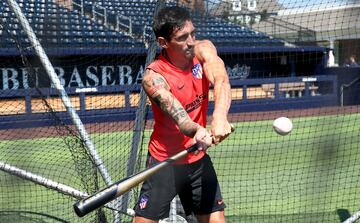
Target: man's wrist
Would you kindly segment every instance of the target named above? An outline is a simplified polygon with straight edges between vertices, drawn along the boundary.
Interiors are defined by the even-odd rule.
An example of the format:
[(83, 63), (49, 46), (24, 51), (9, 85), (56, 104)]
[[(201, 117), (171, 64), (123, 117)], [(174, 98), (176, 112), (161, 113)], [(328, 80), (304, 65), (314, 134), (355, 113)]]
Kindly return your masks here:
[(191, 122), (193, 123), (184, 124), (179, 126), (181, 132), (187, 136), (192, 137), (194, 137), (196, 133), (202, 126), (195, 122)]
[(227, 116), (225, 112), (222, 112), (218, 111), (217, 113), (215, 110), (212, 116), (212, 120), (224, 120), (228, 119), (226, 118)]

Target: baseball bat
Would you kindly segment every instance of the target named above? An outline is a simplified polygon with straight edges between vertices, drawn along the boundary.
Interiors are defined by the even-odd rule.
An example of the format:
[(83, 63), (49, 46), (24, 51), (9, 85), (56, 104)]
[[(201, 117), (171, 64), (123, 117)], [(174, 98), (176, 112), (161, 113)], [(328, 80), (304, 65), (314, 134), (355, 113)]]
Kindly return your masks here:
[(123, 179), (109, 186), (94, 194), (75, 203), (73, 207), (76, 214), (80, 217), (82, 217), (94, 210), (102, 206), (118, 197), (122, 195), (136, 186), (161, 169), (182, 158), (189, 153), (193, 152), (197, 150), (197, 145), (195, 144), (187, 149), (182, 151), (159, 163), (136, 174)]
[[(189, 153), (193, 152), (197, 150), (197, 144), (194, 145), (185, 150), (182, 151), (159, 163), (153, 166), (138, 173), (123, 179), (105, 188), (94, 194), (75, 203), (73, 207), (76, 214), (80, 217), (82, 217), (94, 210), (100, 207), (122, 195), (136, 186), (161, 169), (180, 159), (184, 157)], [(235, 129), (233, 125), (231, 125), (231, 131), (232, 133)]]

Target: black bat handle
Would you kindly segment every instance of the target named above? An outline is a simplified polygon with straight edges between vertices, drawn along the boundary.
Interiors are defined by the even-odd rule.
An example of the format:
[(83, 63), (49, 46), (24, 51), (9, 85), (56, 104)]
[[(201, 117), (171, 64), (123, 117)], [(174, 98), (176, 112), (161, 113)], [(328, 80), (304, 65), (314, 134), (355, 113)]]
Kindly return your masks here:
[(82, 217), (90, 212), (103, 205), (109, 202), (115, 198), (117, 193), (117, 186), (118, 185), (114, 184), (113, 185), (109, 187), (104, 189), (95, 195), (83, 200), (78, 201), (78, 202), (73, 205), (75, 213), (80, 217)]

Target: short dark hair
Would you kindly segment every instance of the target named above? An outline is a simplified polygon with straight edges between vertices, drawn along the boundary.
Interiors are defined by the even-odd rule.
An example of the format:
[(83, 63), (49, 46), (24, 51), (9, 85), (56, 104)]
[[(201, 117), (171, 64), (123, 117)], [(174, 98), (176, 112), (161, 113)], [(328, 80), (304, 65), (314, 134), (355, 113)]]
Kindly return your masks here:
[(163, 37), (168, 40), (172, 39), (171, 38), (171, 34), (172, 34), (174, 30), (184, 27), (186, 21), (191, 21), (191, 17), (189, 12), (187, 9), (177, 6), (171, 6), (169, 7), (165, 7), (159, 10), (157, 14), (155, 16), (153, 21), (153, 25), (152, 27), (156, 37)]

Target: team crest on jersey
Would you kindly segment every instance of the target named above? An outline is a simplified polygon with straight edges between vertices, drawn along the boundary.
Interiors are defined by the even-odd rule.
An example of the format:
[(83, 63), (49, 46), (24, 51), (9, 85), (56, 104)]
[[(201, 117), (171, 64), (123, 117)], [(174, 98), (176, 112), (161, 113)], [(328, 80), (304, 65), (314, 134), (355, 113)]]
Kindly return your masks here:
[(140, 199), (139, 204), (140, 209), (142, 209), (146, 208), (148, 200), (148, 197), (144, 195), (142, 195)]
[(194, 77), (198, 79), (202, 79), (203, 74), (203, 70), (202, 69), (201, 64), (197, 63), (199, 64), (195, 64), (192, 69), (192, 73)]

